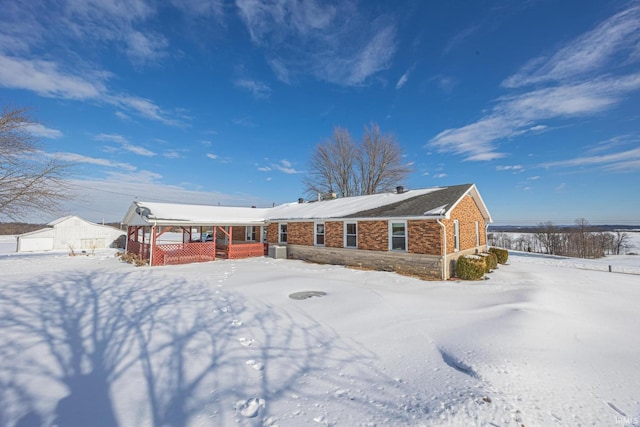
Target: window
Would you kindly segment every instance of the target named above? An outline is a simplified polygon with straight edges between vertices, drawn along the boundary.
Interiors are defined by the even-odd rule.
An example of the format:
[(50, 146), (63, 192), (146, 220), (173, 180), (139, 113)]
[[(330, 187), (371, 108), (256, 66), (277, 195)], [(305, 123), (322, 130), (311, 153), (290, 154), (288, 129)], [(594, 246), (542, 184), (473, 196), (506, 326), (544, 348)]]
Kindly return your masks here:
[(256, 241), (256, 230), (258, 227), (251, 226), (247, 226), (246, 229), (246, 241)]
[(454, 251), (459, 251), (460, 249), (460, 238), (459, 221), (455, 219), (453, 223), (454, 227)]
[(407, 239), (406, 230), (406, 222), (391, 222), (389, 227), (391, 236), (390, 241), (390, 250), (406, 251), (406, 243)]
[(316, 223), (315, 226), (315, 245), (320, 246), (324, 246), (325, 242), (325, 228), (324, 223)]
[(279, 224), (279, 243), (287, 243), (287, 225), (286, 223), (283, 223)]
[(348, 222), (350, 223), (345, 223), (344, 227), (345, 233), (345, 248), (358, 248), (357, 237), (357, 222)]
[(475, 221), (475, 229), (476, 243), (476, 247), (480, 245), (480, 239), (479, 226), (479, 222), (477, 221)]

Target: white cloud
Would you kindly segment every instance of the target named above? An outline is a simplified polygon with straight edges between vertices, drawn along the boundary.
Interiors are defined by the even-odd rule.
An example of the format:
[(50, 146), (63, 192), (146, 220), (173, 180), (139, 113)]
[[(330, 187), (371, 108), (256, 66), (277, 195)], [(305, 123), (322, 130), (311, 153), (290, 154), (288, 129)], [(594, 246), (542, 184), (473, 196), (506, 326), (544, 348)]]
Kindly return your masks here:
[(362, 85), (370, 76), (388, 68), (396, 50), (396, 34), (395, 25), (390, 19), (383, 17), (374, 18), (367, 16), (351, 2), (341, 2), (333, 5), (313, 0), (302, 2), (294, 0), (275, 0), (271, 1), (251, 0), (235, 0), (238, 11), (248, 30), (253, 43), (263, 49), (267, 60), (277, 78), (286, 83), (290, 83), (299, 75), (310, 75), (320, 80), (346, 86)]
[(525, 168), (521, 165), (502, 165), (500, 166), (496, 166), (496, 170), (499, 171), (508, 171), (523, 172)]
[(236, 79), (233, 84), (237, 87), (247, 90), (252, 93), (255, 98), (263, 99), (268, 98), (271, 94), (271, 88), (266, 84), (262, 82), (254, 80), (248, 79)]
[[(640, 88), (640, 73), (612, 74), (618, 63), (631, 61), (630, 50), (640, 42), (640, 34), (637, 30), (637, 23), (640, 18), (640, 7), (634, 6), (606, 20), (594, 30), (583, 35), (559, 50), (548, 59), (540, 58), (530, 62), (518, 73), (505, 80), (503, 86), (509, 88), (519, 88), (536, 83), (535, 87), (527, 91), (504, 96), (497, 99), (493, 109), (475, 122), (461, 127), (444, 130), (430, 140), (426, 147), (465, 156), (465, 160), (494, 160), (507, 155), (498, 148), (501, 142), (529, 133), (545, 131), (547, 126), (538, 122), (549, 120), (565, 119), (595, 115), (611, 109), (623, 102), (628, 94)], [(546, 83), (546, 87), (539, 84)]]
[(395, 88), (398, 89), (402, 88), (407, 82), (409, 78), (410, 71), (408, 69), (400, 78), (397, 82)]
[(126, 53), (133, 63), (137, 65), (143, 65), (148, 62), (155, 62), (167, 56), (166, 48), (168, 47), (168, 42), (166, 38), (159, 34), (148, 33), (144, 34), (138, 31), (132, 30), (126, 35)]
[(580, 167), (596, 166), (611, 171), (624, 172), (640, 170), (640, 148), (636, 148), (625, 151), (595, 156), (586, 156), (570, 159), (543, 163), (538, 166), (545, 168)]
[(142, 156), (151, 157), (156, 155), (156, 153), (144, 147), (130, 144), (126, 137), (116, 134), (106, 134), (102, 133), (95, 136), (94, 135), (94, 139), (100, 141), (109, 141), (114, 142), (119, 144), (123, 150), (131, 152)]
[(62, 137), (63, 135), (61, 131), (55, 129), (49, 128), (39, 123), (29, 123), (24, 126), (25, 130), (32, 135), (39, 137), (53, 139), (57, 139)]
[(262, 167), (258, 167), (257, 170), (263, 172), (268, 172), (272, 170), (270, 167), (266, 166)]
[(448, 176), (446, 173), (437, 173), (439, 174), (434, 174), (433, 177), (437, 179), (442, 178), (444, 178)]
[(67, 152), (59, 152), (55, 153), (49, 153), (48, 156), (59, 158), (59, 159), (73, 163), (85, 164), (89, 164), (111, 168), (121, 169), (127, 171), (135, 171), (137, 168), (129, 163), (117, 162), (107, 159), (98, 158)]
[(99, 97), (105, 90), (103, 82), (93, 76), (91, 79), (60, 70), (59, 65), (51, 61), (37, 60), (8, 56), (0, 53), (0, 85), (8, 88), (29, 90), (46, 97), (80, 100), (94, 99)]
[(529, 62), (516, 74), (506, 79), (502, 84), (506, 87), (517, 87), (544, 82), (573, 80), (591, 73), (603, 70), (607, 72), (613, 68), (629, 62), (637, 62), (640, 58), (635, 57), (637, 47), (640, 42), (640, 32), (638, 28), (640, 20), (640, 6), (635, 5), (605, 20), (593, 30), (587, 32), (570, 42), (550, 56), (537, 58)]
[(464, 29), (458, 33), (446, 43), (442, 53), (446, 55), (451, 52), (454, 48), (463, 43), (474, 35), (481, 27), (477, 25), (473, 25)]
[(211, 153), (207, 153), (206, 156), (207, 158), (212, 159), (214, 160), (219, 158), (219, 156), (215, 154)]
[(127, 144), (128, 142), (127, 138), (121, 135), (115, 134), (108, 134), (102, 133), (94, 136), (95, 141), (96, 140), (103, 141), (110, 141), (115, 142), (121, 144)]
[(273, 163), (272, 162), (271, 167), (282, 172), (286, 174), (296, 174), (303, 173), (303, 171), (296, 170), (293, 166), (292, 163), (285, 159), (284, 159), (277, 163)]

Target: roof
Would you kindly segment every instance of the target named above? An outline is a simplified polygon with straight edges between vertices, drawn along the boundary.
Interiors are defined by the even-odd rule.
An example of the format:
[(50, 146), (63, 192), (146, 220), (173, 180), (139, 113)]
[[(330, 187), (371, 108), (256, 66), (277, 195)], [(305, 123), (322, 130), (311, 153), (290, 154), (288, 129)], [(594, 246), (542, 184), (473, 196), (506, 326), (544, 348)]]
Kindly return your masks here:
[(114, 231), (118, 232), (123, 233), (123, 232), (113, 227), (105, 225), (94, 223), (74, 215), (69, 215), (67, 216), (61, 217), (52, 221), (47, 224), (46, 223), (47, 227), (24, 233), (18, 235), (25, 237), (53, 231), (53, 229), (57, 227), (65, 222), (73, 219), (81, 221), (93, 227), (100, 227)]
[(485, 206), (474, 184), (466, 184), (454, 186), (437, 188), (430, 192), (409, 199), (404, 201), (382, 206), (348, 215), (348, 217), (367, 218), (391, 218), (414, 217), (448, 217), (451, 211), (459, 202), (462, 198), (468, 194), (475, 200), (485, 218), (492, 222), (490, 215)]
[(370, 195), (340, 198), (315, 202), (288, 203), (270, 208), (231, 207), (144, 202), (133, 202), (122, 221), (128, 225), (258, 225), (273, 221), (334, 219), (345, 218), (446, 218), (461, 199), (468, 194), (472, 196), (480, 208), (484, 217), (491, 222), (491, 218), (474, 184), (466, 184), (457, 186), (410, 190), (399, 193), (383, 193)]

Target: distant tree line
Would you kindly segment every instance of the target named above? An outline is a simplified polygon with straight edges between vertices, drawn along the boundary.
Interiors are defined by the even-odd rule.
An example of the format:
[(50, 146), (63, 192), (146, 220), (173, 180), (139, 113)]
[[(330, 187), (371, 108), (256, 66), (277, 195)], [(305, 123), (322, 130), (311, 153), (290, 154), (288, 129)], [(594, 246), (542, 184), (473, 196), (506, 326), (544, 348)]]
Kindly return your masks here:
[(630, 237), (625, 231), (602, 231), (593, 226), (584, 218), (576, 219), (575, 225), (570, 227), (559, 227), (550, 222), (540, 223), (528, 233), (524, 233), (514, 236), (510, 233), (488, 233), (488, 245), (514, 250), (582, 258), (598, 258), (607, 255), (618, 255), (623, 254), (631, 248)]

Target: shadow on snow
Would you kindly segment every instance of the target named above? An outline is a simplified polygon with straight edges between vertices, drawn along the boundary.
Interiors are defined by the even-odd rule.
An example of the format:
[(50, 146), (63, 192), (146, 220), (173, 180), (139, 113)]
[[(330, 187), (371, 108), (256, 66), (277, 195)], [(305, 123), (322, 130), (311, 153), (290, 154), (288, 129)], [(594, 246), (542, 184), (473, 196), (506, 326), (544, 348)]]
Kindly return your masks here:
[[(97, 272), (68, 272), (36, 277), (32, 282), (6, 285), (0, 297), (0, 327), (4, 334), (0, 341), (0, 426), (34, 427), (51, 426), (87, 426), (112, 427), (122, 425), (185, 426), (196, 417), (206, 417), (221, 424), (231, 419), (247, 425), (261, 425), (272, 415), (271, 404), (292, 397), (311, 405), (315, 398), (326, 400), (327, 389), (333, 391), (338, 405), (374, 417), (398, 419), (397, 411), (405, 411), (394, 398), (398, 384), (375, 369), (370, 353), (344, 343), (332, 332), (311, 319), (294, 319), (272, 307), (246, 307), (247, 302), (204, 281), (163, 276), (157, 285), (149, 271), (137, 270), (129, 273)], [(243, 414), (232, 403), (253, 398), (261, 398), (260, 418), (255, 413)], [(350, 389), (384, 388), (375, 397), (355, 394)], [(261, 372), (248, 372), (247, 361), (252, 358), (264, 363)], [(252, 348), (240, 344), (239, 337), (250, 333), (258, 340)], [(242, 316), (251, 329), (238, 321)], [(340, 367), (349, 369), (337, 374)]]

